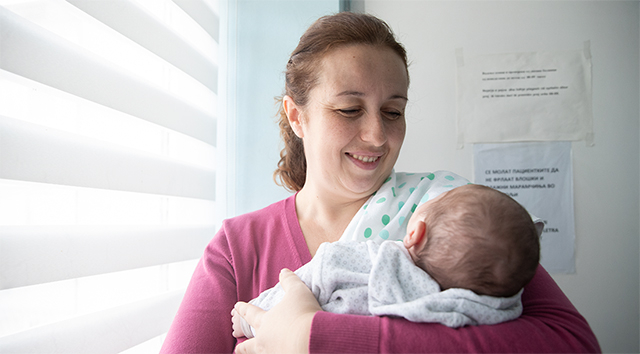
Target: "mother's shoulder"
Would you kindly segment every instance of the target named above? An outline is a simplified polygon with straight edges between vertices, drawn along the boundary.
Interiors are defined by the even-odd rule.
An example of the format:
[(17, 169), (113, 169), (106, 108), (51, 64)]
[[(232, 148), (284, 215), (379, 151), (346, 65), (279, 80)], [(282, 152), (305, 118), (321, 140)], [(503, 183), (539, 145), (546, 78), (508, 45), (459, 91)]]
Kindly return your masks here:
[(238, 239), (255, 238), (262, 239), (269, 238), (274, 234), (285, 232), (289, 234), (291, 229), (296, 229), (297, 222), (297, 218), (295, 212), (295, 195), (271, 204), (261, 209), (243, 214), (224, 220), (222, 226), (221, 231), (228, 237)]
[(295, 210), (295, 196), (292, 196), (273, 203), (260, 209), (235, 216), (224, 220), (223, 223), (227, 226), (233, 225), (234, 227), (248, 223), (253, 224), (259, 224), (272, 222), (275, 217), (287, 214)]

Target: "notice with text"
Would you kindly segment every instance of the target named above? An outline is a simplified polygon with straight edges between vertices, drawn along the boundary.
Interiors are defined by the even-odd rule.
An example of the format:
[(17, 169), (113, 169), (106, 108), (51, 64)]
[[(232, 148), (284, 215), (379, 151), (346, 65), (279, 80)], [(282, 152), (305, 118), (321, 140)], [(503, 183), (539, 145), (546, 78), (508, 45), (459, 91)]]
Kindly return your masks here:
[(551, 273), (575, 273), (574, 245), (575, 235), (571, 151), (571, 142), (533, 142), (524, 143), (474, 144), (474, 173), (475, 183), (492, 187), (512, 197), (522, 205), (532, 214), (542, 219), (544, 223), (541, 241), (541, 264)]
[(593, 144), (593, 130), (591, 82), (591, 57), (588, 41), (582, 50), (575, 50), (551, 52), (536, 52), (465, 56), (460, 48), (457, 53), (457, 115), (458, 145), (461, 149), (465, 143), (513, 142), (522, 141), (568, 141), (585, 140), (589, 146)]

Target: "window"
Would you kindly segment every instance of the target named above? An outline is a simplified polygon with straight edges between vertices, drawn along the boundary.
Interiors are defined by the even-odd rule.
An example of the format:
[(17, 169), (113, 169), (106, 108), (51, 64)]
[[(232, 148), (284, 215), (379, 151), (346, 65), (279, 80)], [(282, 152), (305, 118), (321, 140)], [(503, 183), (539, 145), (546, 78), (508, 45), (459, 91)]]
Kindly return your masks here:
[(218, 46), (220, 14), (215, 0), (0, 0), (0, 352), (128, 352), (158, 352), (196, 263), (216, 228), (216, 144), (218, 77)]

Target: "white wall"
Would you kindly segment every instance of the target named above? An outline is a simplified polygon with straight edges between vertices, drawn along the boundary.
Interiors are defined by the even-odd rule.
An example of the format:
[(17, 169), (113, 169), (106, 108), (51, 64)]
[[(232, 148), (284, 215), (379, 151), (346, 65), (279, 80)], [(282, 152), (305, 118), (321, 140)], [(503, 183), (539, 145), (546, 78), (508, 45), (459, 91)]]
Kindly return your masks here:
[(411, 62), (411, 86), (407, 136), (396, 169), (400, 171), (429, 171), (444, 169), (472, 178), (472, 146), (457, 151), (455, 144), (455, 48), (463, 48), (466, 53), (483, 54), (524, 51), (581, 49), (585, 40), (590, 40), (593, 66), (593, 100), (595, 147), (586, 147), (584, 142), (573, 142), (574, 193), (576, 232), (576, 274), (553, 276), (581, 313), (586, 317), (596, 334), (604, 352), (639, 352), (639, 243), (640, 237), (639, 214), (640, 133), (639, 86), (639, 3), (635, 1), (532, 1), (399, 1), (365, 0), (365, 10), (387, 21), (407, 48)]

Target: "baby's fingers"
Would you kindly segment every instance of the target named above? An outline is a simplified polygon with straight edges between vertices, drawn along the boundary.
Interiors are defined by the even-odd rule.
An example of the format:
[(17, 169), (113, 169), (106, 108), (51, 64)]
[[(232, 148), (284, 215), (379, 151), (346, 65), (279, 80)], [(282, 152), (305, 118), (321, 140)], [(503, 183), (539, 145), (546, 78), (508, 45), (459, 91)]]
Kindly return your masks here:
[(242, 327), (242, 318), (239, 314), (234, 308), (231, 313), (232, 317), (232, 335), (236, 338), (241, 338), (245, 336), (244, 331)]

